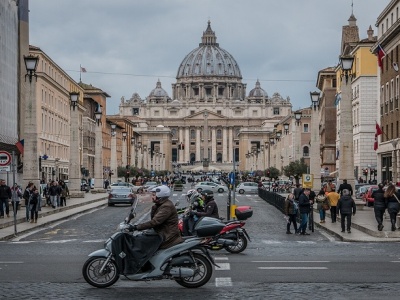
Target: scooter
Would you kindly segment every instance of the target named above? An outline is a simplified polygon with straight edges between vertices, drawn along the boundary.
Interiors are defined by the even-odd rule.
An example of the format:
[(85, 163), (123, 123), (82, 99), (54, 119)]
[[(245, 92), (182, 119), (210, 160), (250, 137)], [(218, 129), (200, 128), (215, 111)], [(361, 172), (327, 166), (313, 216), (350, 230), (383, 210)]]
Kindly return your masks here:
[[(175, 280), (180, 285), (187, 288), (194, 288), (201, 287), (209, 281), (213, 272), (212, 265), (217, 266), (204, 244), (204, 238), (218, 233), (221, 229), (221, 225), (212, 218), (204, 218), (196, 227), (200, 234), (196, 237), (187, 238), (181, 243), (166, 249), (157, 249), (162, 241), (161, 237), (153, 231), (144, 231), (139, 234), (133, 235), (133, 225), (125, 221), (119, 224), (119, 231), (112, 235), (105, 243), (103, 249), (92, 252), (82, 268), (83, 278), (92, 286), (100, 288), (106, 288), (117, 282), (119, 278), (134, 281), (143, 281), (167, 279)], [(134, 216), (136, 212), (132, 211), (128, 219)]]
[[(247, 247), (248, 241), (252, 241), (251, 240), (245, 228), (244, 228), (245, 223), (242, 219), (246, 219), (252, 216), (253, 212), (249, 206), (245, 206), (243, 207), (238, 207), (236, 210), (236, 216), (239, 220), (234, 220), (228, 221), (224, 223), (220, 221), (223, 226), (220, 232), (213, 236), (208, 238), (205, 242), (205, 246), (212, 250), (219, 250), (224, 249), (229, 252), (235, 254), (243, 252)], [(178, 226), (182, 236), (184, 232), (184, 226), (183, 217), (181, 217), (178, 222)], [(183, 214), (184, 215), (189, 217), (191, 209), (189, 206)], [(197, 223), (194, 231), (196, 236), (199, 233), (196, 231)], [(203, 219), (201, 217), (200, 221)]]

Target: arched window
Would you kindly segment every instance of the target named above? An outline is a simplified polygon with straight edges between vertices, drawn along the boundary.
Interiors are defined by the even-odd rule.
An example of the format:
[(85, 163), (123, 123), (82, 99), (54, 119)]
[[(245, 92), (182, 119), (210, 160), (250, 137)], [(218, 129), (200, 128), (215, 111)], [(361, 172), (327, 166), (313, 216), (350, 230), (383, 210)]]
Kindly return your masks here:
[(303, 148), (303, 156), (305, 157), (309, 157), (309, 148), (310, 147), (306, 146), (304, 147)]

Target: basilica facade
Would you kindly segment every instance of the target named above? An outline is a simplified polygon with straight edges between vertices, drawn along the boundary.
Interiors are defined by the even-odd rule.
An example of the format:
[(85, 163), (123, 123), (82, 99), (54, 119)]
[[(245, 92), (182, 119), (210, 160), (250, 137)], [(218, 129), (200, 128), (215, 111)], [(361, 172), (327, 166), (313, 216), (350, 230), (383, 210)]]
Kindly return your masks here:
[[(137, 136), (135, 140), (135, 164), (140, 167), (171, 170), (174, 163), (196, 165), (207, 167), (210, 163), (220, 169), (229, 169), (234, 161), (238, 162), (239, 169), (246, 170), (256, 169), (261, 170), (269, 167), (268, 147), (269, 139), (279, 121), (291, 114), (292, 105), (288, 96), (285, 100), (278, 92), (269, 96), (258, 80), (253, 88), (247, 93), (247, 84), (242, 81), (242, 75), (238, 63), (230, 53), (219, 46), (215, 33), (209, 21), (207, 27), (203, 34), (199, 46), (188, 53), (179, 65), (176, 77), (176, 83), (172, 84), (172, 92), (170, 97), (159, 80), (154, 88), (145, 99), (135, 92), (129, 100), (122, 97), (119, 107), (119, 117), (131, 121)], [(250, 166), (248, 156), (255, 155)]]

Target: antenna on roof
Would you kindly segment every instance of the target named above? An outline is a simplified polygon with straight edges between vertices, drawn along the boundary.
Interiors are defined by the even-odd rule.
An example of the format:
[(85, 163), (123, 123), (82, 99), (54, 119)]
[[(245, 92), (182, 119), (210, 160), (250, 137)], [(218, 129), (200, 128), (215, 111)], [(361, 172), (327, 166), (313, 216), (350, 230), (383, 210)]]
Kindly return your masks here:
[(353, 0), (352, 1), (352, 5), (351, 3), (352, 11), (352, 15), (353, 13), (353, 7), (354, 5)]

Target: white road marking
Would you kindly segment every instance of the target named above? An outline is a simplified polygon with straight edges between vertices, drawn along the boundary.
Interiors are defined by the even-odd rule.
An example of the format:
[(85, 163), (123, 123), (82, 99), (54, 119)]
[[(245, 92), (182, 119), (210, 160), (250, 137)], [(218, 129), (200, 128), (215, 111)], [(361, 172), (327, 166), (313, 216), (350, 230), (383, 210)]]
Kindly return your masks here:
[(216, 287), (223, 287), (232, 286), (232, 281), (230, 277), (220, 277), (215, 279), (215, 283)]
[(83, 243), (96, 243), (103, 242), (106, 240), (90, 240), (86, 241), (83, 241)]
[(316, 242), (312, 241), (297, 241), (297, 243), (304, 244), (316, 244)]
[(218, 263), (219, 269), (216, 265), (215, 270), (221, 271), (230, 270), (230, 264), (228, 263)]
[(258, 269), (267, 270), (325, 270), (329, 268), (325, 267), (258, 267)]
[(230, 258), (226, 257), (214, 257), (214, 260), (227, 260)]
[(71, 239), (69, 240), (64, 240), (52, 241), (48, 241), (44, 242), (47, 244), (51, 244), (66, 243), (76, 241), (78, 240), (76, 239)]
[(35, 242), (36, 241), (16, 241), (14, 242), (12, 241), (13, 244), (27, 244)]
[(25, 262), (19, 261), (0, 261), (0, 264), (21, 264)]
[(294, 260), (296, 261), (250, 261), (253, 263), (330, 263), (330, 261), (300, 261)]
[(262, 243), (269, 244), (282, 244), (282, 242), (281, 241), (271, 240), (262, 240)]

